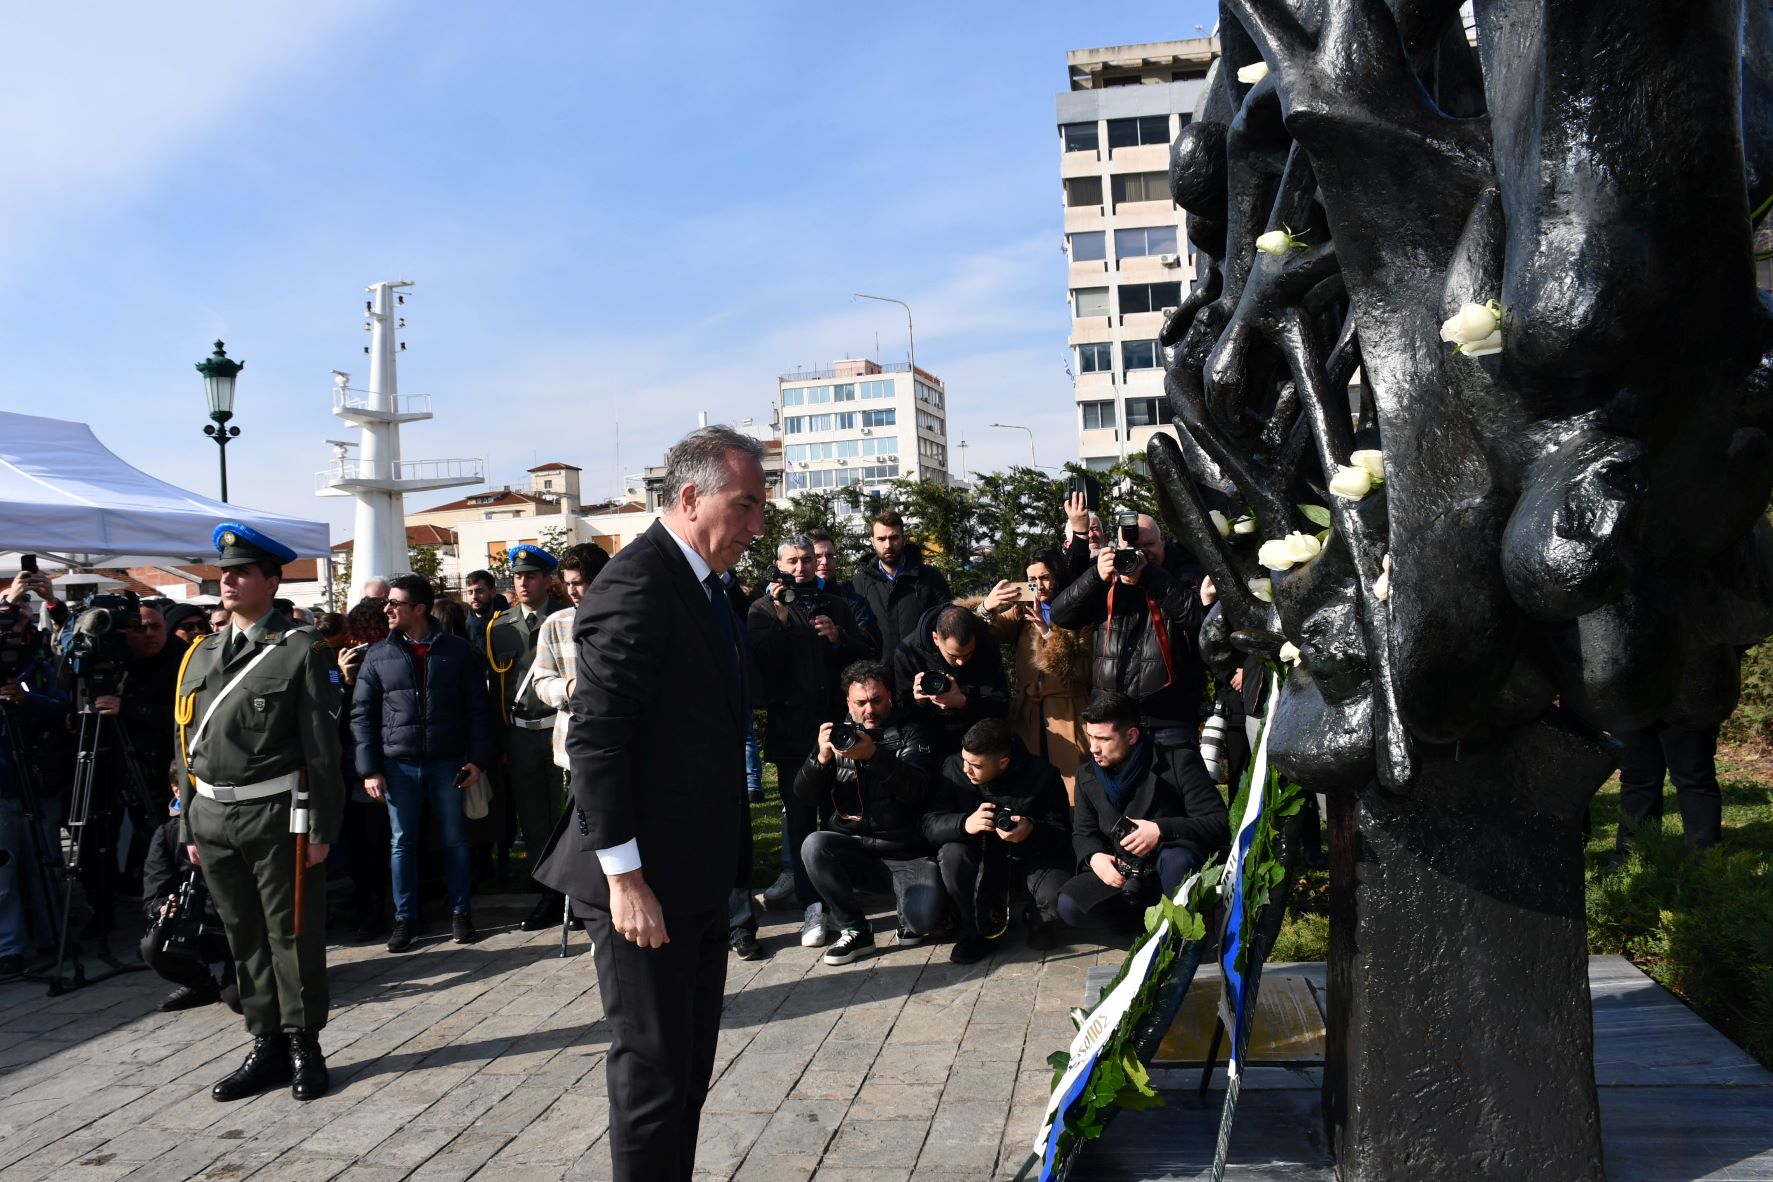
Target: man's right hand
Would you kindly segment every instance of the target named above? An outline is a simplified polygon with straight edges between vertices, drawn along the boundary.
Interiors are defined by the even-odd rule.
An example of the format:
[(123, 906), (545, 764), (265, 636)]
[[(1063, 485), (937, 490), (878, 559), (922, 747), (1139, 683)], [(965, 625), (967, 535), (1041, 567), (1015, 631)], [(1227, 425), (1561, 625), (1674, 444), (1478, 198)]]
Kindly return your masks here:
[(1090, 867), (1099, 879), (1107, 885), (1117, 890), (1125, 886), (1125, 878), (1115, 867), (1115, 859), (1109, 854), (1100, 852), (1091, 856)]
[(1101, 582), (1105, 584), (1113, 583), (1117, 577), (1114, 567), (1115, 550), (1105, 545), (1098, 553), (1096, 557), (1096, 573)]
[(1088, 536), (1089, 516), (1086, 494), (1080, 491), (1067, 495), (1065, 505), (1068, 527), (1073, 534)]
[(981, 802), (979, 807), (965, 819), (963, 828), (967, 834), (976, 835), (982, 834), (995, 827), (995, 806), (991, 801)]
[(99, 695), (93, 699), (93, 704), (98, 714), (106, 716), (115, 716), (120, 712), (121, 700), (117, 695)]
[(364, 777), (364, 784), (365, 790), (372, 800), (381, 801), (386, 798), (387, 790), (387, 779), (385, 775), (376, 774)]
[(829, 766), (834, 760), (837, 754), (830, 741), (831, 732), (834, 724), (829, 722), (821, 725), (817, 739), (817, 762), (822, 766)]
[(608, 877), (612, 925), (620, 935), (642, 948), (658, 948), (669, 942), (662, 911), (655, 897), (645, 882), (640, 869)]

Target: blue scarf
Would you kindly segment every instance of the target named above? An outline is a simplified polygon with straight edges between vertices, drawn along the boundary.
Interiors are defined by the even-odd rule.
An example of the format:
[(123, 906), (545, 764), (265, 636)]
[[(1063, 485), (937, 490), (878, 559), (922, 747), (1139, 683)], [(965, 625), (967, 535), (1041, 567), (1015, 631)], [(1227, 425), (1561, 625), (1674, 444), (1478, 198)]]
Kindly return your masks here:
[(1134, 791), (1151, 767), (1153, 755), (1153, 743), (1149, 736), (1143, 734), (1129, 756), (1117, 770), (1107, 769), (1092, 760), (1090, 765), (1112, 808), (1123, 811)]

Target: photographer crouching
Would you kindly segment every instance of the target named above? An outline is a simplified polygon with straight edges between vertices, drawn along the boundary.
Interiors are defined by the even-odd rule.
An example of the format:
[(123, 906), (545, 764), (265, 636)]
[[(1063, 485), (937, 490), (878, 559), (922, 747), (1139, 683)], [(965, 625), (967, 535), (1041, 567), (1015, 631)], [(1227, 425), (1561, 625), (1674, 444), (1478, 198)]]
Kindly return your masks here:
[[(140, 942), (141, 959), (160, 977), (179, 986), (158, 1006), (162, 1012), (172, 1012), (221, 1001), (236, 1013), (242, 1013), (233, 959), (220, 919), (198, 866), (181, 840), (176, 792), (169, 820), (154, 833), (145, 858), (143, 872), (143, 910), (151, 925)], [(209, 969), (212, 964), (220, 966), (219, 976)]]
[(784, 806), (783, 847), (796, 900), (804, 915), (802, 946), (819, 947), (826, 941), (822, 904), (805, 867), (800, 848), (830, 809), (804, 802), (792, 789), (796, 772), (818, 746), (821, 727), (845, 715), (838, 679), (847, 666), (870, 655), (875, 649), (855, 621), (847, 604), (823, 586), (814, 574), (814, 542), (805, 535), (786, 537), (779, 545), (776, 565), (767, 576), (766, 595), (751, 605), (747, 629), (767, 711), (764, 757), (775, 765)]
[(1079, 770), (1072, 836), (1079, 873), (1062, 887), (1058, 901), (1059, 916), (1072, 927), (1138, 930), (1145, 909), (1162, 893), (1171, 896), (1189, 874), (1201, 867), (1212, 853), (1230, 844), (1226, 804), (1192, 748), (1163, 747), (1142, 729), (1139, 705), (1130, 695), (1105, 690), (1094, 695), (1082, 715), (1091, 757)]

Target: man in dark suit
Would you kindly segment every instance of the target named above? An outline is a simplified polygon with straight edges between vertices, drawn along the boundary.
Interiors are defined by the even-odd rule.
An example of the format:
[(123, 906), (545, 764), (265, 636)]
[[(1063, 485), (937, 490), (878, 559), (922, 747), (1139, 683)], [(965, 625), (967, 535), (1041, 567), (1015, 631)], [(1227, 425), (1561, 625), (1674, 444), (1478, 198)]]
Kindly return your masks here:
[(717, 578), (763, 530), (764, 482), (759, 441), (724, 427), (708, 427), (687, 435), (667, 453), (663, 518), (615, 556), (580, 604), (576, 614), (577, 675), (568, 740), (574, 810), (538, 869), (538, 880), (571, 896), (590, 933), (611, 1043), (606, 1062), (613, 1171), (617, 1179), (690, 1179), (701, 1110), (711, 1076), (727, 961), (729, 892), (738, 882), (747, 817), (744, 752), (748, 718), (745, 639)]

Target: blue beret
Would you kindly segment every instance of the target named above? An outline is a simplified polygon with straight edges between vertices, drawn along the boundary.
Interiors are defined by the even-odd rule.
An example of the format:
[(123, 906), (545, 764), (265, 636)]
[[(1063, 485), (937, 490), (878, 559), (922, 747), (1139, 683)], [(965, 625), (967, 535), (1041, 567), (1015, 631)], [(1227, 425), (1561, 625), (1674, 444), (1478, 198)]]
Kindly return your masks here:
[(246, 525), (236, 522), (223, 522), (216, 527), (212, 536), (212, 542), (220, 557), (216, 565), (224, 568), (266, 562), (282, 564), (294, 561), (298, 555), (285, 545)]
[(512, 573), (537, 572), (546, 573), (556, 571), (558, 564), (557, 558), (538, 546), (527, 544), (521, 544), (509, 550), (508, 561), (508, 570)]

